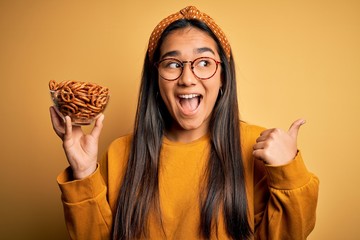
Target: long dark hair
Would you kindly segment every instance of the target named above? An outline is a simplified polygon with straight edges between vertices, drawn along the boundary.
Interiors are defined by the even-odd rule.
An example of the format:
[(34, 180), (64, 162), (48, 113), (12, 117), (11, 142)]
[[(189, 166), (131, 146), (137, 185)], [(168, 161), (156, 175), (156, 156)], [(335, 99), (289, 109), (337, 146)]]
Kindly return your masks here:
[(191, 26), (206, 32), (217, 42), (218, 50), (222, 63), (222, 90), (213, 109), (209, 126), (211, 147), (209, 159), (204, 177), (205, 181), (205, 191), (200, 195), (201, 203), (199, 234), (206, 239), (210, 238), (215, 226), (217, 231), (217, 223), (219, 211), (222, 210), (228, 237), (234, 239), (248, 239), (252, 233), (248, 220), (248, 214), (244, 172), (241, 154), (240, 134), (235, 71), (233, 59), (228, 60), (218, 40), (211, 30), (202, 21), (182, 19), (174, 22), (164, 31), (155, 51), (153, 61), (146, 55), (144, 63), (133, 136), (132, 144), (125, 175), (122, 181), (113, 228), (113, 239), (136, 239), (147, 235), (148, 219), (150, 208), (158, 218), (159, 226), (162, 226), (161, 217), (161, 211), (159, 203), (159, 159), (164, 131), (169, 125), (173, 121), (159, 95), (158, 76), (157, 70), (153, 63), (159, 59), (161, 45), (165, 37), (172, 31)]

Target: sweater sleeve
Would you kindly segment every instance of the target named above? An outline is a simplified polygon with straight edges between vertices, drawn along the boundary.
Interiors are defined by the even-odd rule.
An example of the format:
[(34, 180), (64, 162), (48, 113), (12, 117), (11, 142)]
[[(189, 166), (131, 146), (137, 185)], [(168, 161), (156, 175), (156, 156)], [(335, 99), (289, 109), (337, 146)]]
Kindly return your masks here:
[(254, 183), (254, 189), (255, 239), (280, 239), (284, 240), (289, 239), (306, 239), (313, 229), (315, 225), (317, 200), (318, 196), (318, 188), (319, 182), (318, 178), (307, 170), (301, 156), (299, 151), (294, 160), (286, 165), (280, 166), (273, 166), (264, 164), (255, 159), (255, 175), (257, 170), (261, 174)]
[(107, 188), (105, 184), (98, 165), (96, 170), (93, 174), (82, 180), (72, 180), (72, 175), (70, 167), (60, 174), (57, 179), (62, 195), (62, 199), (66, 224), (71, 239), (81, 240), (94, 239), (109, 239), (112, 221), (112, 214), (107, 199)]

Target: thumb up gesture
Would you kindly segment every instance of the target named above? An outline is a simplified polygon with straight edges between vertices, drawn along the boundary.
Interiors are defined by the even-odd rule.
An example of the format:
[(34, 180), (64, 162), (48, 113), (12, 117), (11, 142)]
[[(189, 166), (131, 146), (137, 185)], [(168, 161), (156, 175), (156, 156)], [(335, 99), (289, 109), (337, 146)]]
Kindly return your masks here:
[(253, 156), (267, 164), (274, 165), (284, 165), (288, 163), (296, 157), (297, 151), (297, 140), (298, 132), (300, 128), (306, 121), (302, 119), (298, 119), (291, 125), (288, 131), (276, 128), (272, 129), (268, 129), (262, 132), (258, 138), (257, 137), (256, 143), (253, 147)]

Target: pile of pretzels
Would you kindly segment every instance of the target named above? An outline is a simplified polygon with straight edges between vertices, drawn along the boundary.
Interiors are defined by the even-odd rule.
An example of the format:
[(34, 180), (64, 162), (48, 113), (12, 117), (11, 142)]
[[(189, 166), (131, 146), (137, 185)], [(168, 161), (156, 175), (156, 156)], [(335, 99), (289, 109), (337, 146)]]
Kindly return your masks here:
[(54, 102), (58, 110), (65, 116), (70, 116), (74, 121), (78, 120), (82, 121), (96, 117), (100, 113), (104, 110), (108, 102), (109, 98), (109, 89), (105, 87), (93, 83), (70, 80), (63, 81), (58, 83), (54, 80), (50, 80), (49, 85), (50, 92)]

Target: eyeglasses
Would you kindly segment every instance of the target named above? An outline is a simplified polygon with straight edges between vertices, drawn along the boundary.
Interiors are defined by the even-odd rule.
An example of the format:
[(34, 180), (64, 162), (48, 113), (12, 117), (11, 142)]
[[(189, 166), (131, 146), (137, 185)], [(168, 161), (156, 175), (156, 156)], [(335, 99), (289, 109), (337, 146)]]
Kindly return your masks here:
[(158, 69), (159, 75), (164, 79), (169, 81), (173, 81), (179, 78), (182, 74), (186, 63), (190, 63), (190, 66), (193, 73), (198, 79), (205, 80), (209, 79), (214, 76), (217, 71), (218, 66), (221, 62), (209, 57), (201, 57), (191, 61), (181, 61), (175, 58), (166, 58), (154, 64)]

